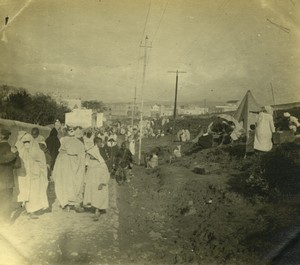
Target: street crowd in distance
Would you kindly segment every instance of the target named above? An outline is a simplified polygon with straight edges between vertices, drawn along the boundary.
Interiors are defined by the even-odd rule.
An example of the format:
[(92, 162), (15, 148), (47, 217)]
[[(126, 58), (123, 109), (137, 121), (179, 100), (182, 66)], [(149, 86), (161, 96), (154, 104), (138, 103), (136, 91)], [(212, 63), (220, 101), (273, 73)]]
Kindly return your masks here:
[[(132, 169), (135, 162), (133, 158), (136, 153), (136, 146), (141, 138), (152, 137), (156, 139), (169, 134), (174, 134), (171, 123), (167, 117), (147, 120), (141, 125), (127, 125), (120, 122), (99, 128), (84, 129), (78, 126), (63, 126), (60, 121), (56, 120), (48, 137), (44, 138), (37, 127), (32, 128), (31, 133), (24, 131), (19, 131), (17, 141), (13, 147), (8, 143), (11, 133), (7, 128), (1, 127), (0, 136), (0, 191), (1, 195), (0, 216), (2, 221), (10, 223), (14, 218), (14, 214), (21, 209), (26, 213), (30, 219), (38, 219), (49, 207), (47, 189), (50, 181), (55, 183), (55, 194), (61, 209), (68, 212), (72, 210), (81, 213), (89, 210), (94, 211), (93, 220), (98, 221), (101, 214), (105, 214), (109, 204), (108, 187), (111, 178), (115, 179), (119, 185), (127, 184), (133, 176)], [(272, 149), (275, 131), (291, 131), (295, 136), (299, 136), (300, 124), (297, 118), (285, 111), (275, 129), (272, 107), (265, 106), (258, 115), (256, 123), (250, 125), (250, 130), (246, 133), (239, 124), (221, 115), (217, 117), (205, 128), (200, 125), (196, 137), (191, 139), (190, 125), (185, 128), (177, 128), (176, 146), (170, 147), (167, 151), (170, 162), (182, 156), (181, 146), (185, 141), (193, 144), (191, 150), (197, 150), (244, 141), (245, 147), (245, 157), (262, 152), (267, 152)], [(143, 163), (146, 168), (156, 168), (159, 163), (160, 148), (154, 147), (152, 151), (143, 153)]]
[[(0, 158), (1, 176), (1, 215), (2, 221), (9, 222), (14, 218), (14, 213), (19, 209), (25, 210), (30, 219), (38, 219), (40, 214), (49, 208), (47, 193), (49, 181), (55, 181), (55, 194), (61, 208), (68, 212), (72, 210), (81, 213), (88, 209), (94, 211), (93, 221), (99, 220), (99, 216), (105, 213), (108, 206), (108, 186), (110, 178), (114, 178), (120, 186), (130, 181), (132, 176), (133, 158), (136, 152), (136, 144), (139, 139), (139, 126), (122, 125), (120, 121), (113, 125), (97, 128), (84, 129), (78, 126), (65, 126), (57, 119), (48, 137), (43, 137), (37, 127), (32, 128), (31, 133), (24, 131), (18, 131), (18, 136), (15, 145), (11, 147), (8, 142), (11, 134), (9, 129), (2, 127), (1, 132)], [(144, 121), (143, 130), (143, 137), (153, 137), (158, 138), (164, 135), (163, 125), (169, 123), (168, 119), (163, 119), (157, 129), (157, 120)], [(155, 167), (155, 154), (145, 158), (147, 167)]]

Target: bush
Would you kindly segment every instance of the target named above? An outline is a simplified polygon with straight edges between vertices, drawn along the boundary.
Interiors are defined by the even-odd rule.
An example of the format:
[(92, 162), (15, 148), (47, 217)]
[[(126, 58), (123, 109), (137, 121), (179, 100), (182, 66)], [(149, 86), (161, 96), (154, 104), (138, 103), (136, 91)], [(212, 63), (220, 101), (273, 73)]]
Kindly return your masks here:
[(299, 194), (300, 186), (300, 150), (300, 146), (294, 143), (290, 143), (279, 146), (272, 151), (264, 154), (255, 155), (244, 160), (240, 160), (240, 169), (244, 171), (240, 174), (233, 176), (229, 181), (230, 188), (249, 198), (260, 197), (267, 199), (275, 199), (276, 197)]

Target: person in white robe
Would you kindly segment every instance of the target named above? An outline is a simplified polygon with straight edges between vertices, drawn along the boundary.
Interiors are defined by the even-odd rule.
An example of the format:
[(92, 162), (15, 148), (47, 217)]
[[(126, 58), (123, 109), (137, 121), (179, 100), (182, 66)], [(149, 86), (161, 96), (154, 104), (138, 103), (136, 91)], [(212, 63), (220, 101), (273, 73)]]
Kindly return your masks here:
[(272, 106), (265, 106), (263, 110), (259, 113), (256, 126), (254, 142), (254, 149), (258, 151), (267, 152), (271, 150), (273, 146), (272, 140), (272, 136), (275, 131), (274, 121), (273, 120), (273, 111), (271, 107)]
[(83, 188), (85, 169), (85, 150), (84, 145), (78, 138), (74, 137), (74, 131), (71, 127), (68, 130), (68, 135), (60, 139), (61, 145), (59, 151), (53, 171), (53, 179), (55, 183), (55, 189), (56, 195), (61, 207), (69, 211), (71, 207), (74, 207), (76, 212), (83, 212), (84, 210), (80, 205), (83, 199)]
[(94, 221), (97, 221), (99, 217), (101, 212), (103, 212), (108, 208), (109, 198), (108, 189), (108, 185), (110, 178), (110, 174), (107, 166), (105, 162), (100, 153), (100, 149), (102, 141), (95, 137), (95, 145), (91, 149), (87, 150), (88, 160), (88, 164), (86, 176), (85, 181), (85, 185), (83, 205), (86, 206), (90, 205), (95, 208), (95, 212)]
[(132, 155), (134, 156), (135, 154), (135, 139), (132, 137), (130, 137), (128, 141), (129, 143), (129, 149)]
[(190, 141), (191, 138), (190, 131), (187, 129), (184, 130), (186, 141)]
[(47, 168), (45, 154), (40, 148), (37, 142), (33, 138), (32, 136), (24, 131), (20, 131), (18, 137), (16, 145), (21, 161), (21, 167), (16, 170), (18, 189), (18, 193), (17, 200), (22, 203), (22, 206), (25, 206), (26, 211), (30, 214), (30, 218), (36, 219), (35, 212), (46, 209), (50, 206), (49, 205), (47, 195), (48, 180), (47, 175)]

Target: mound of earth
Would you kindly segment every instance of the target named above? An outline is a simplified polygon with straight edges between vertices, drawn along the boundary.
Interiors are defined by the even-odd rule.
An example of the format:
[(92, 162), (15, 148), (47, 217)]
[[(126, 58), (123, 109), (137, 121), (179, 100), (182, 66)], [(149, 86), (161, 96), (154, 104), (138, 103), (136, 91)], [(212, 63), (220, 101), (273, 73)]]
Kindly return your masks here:
[[(296, 227), (299, 221), (299, 202), (293, 197), (284, 196), (277, 200), (270, 201), (270, 197), (250, 196), (245, 191), (250, 187), (235, 187), (236, 180), (243, 172), (246, 167), (250, 170), (260, 163), (261, 157), (253, 157), (249, 160), (245, 160), (242, 146), (227, 146), (220, 148), (211, 148), (181, 158), (171, 163), (166, 162), (162, 153), (159, 167), (155, 169), (146, 169), (140, 166), (134, 169), (134, 176), (128, 185), (119, 187), (119, 201), (120, 215), (120, 250), (127, 253), (123, 260), (128, 260), (134, 264), (149, 264), (155, 262), (159, 264), (265, 264), (272, 253), (283, 241), (278, 235), (284, 235), (286, 231)], [(149, 139), (144, 142), (145, 148), (152, 148), (156, 145), (161, 146), (177, 145), (172, 140), (163, 138), (158, 141)], [(195, 172), (195, 168), (205, 169), (201, 173)], [(190, 143), (183, 148), (190, 148)]]

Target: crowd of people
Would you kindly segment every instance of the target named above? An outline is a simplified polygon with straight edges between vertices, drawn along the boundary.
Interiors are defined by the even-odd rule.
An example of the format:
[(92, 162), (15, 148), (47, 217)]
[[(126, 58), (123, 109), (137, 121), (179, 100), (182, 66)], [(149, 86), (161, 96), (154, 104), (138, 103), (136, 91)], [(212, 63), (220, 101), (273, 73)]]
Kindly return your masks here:
[(238, 124), (231, 120), (227, 120), (221, 117), (216, 117), (215, 120), (208, 125), (207, 130), (201, 127), (199, 133), (196, 138), (192, 140), (195, 145), (193, 150), (205, 149), (214, 146), (219, 146), (231, 144), (237, 142), (246, 142), (245, 157), (249, 156), (249, 155), (271, 151), (275, 142), (274, 137), (277, 133), (287, 132), (294, 136), (300, 135), (300, 123), (296, 117), (287, 112), (283, 112), (282, 117), (277, 116), (276, 123), (274, 120), (274, 112), (271, 106), (264, 106), (258, 114), (257, 112), (257, 119), (255, 123), (249, 125), (249, 130), (247, 131), (241, 127), (237, 127)]
[(37, 127), (33, 128), (30, 133), (19, 130), (17, 140), (14, 146), (10, 146), (8, 142), (11, 132), (5, 128), (1, 128), (0, 135), (0, 171), (1, 218), (8, 221), (11, 217), (13, 199), (17, 201), (19, 206), (27, 211), (29, 218), (37, 219), (39, 214), (49, 207), (47, 192), (49, 181), (54, 181), (56, 197), (61, 208), (68, 212), (72, 209), (80, 213), (91, 207), (95, 208), (94, 220), (98, 221), (100, 214), (105, 213), (108, 206), (108, 186), (111, 176), (120, 184), (128, 182), (133, 175), (131, 171), (135, 149), (136, 130), (130, 130), (126, 131), (125, 141), (121, 140), (117, 133), (117, 127), (113, 126), (97, 129), (90, 129), (86, 131), (79, 127), (63, 127), (60, 122), (56, 121), (49, 135), (46, 139), (41, 135)]
[[(47, 138), (41, 136), (38, 128), (33, 128), (30, 133), (19, 130), (17, 140), (14, 146), (9, 145), (10, 130), (4, 128), (0, 128), (0, 218), (9, 219), (12, 210), (11, 203), (15, 200), (27, 212), (29, 217), (34, 219), (38, 218), (37, 213), (48, 208), (49, 204), (47, 194), (48, 181), (54, 181), (56, 197), (61, 208), (67, 212), (72, 209), (80, 213), (91, 207), (95, 209), (94, 220), (98, 220), (100, 215), (105, 212), (108, 207), (108, 187), (110, 178), (114, 178), (120, 185), (130, 181), (132, 176), (133, 158), (135, 154), (135, 147), (140, 137), (140, 126), (123, 125), (119, 122), (113, 125), (100, 128), (92, 128), (84, 130), (80, 127), (73, 127), (63, 126), (57, 119)], [(246, 156), (259, 152), (269, 152), (273, 146), (273, 135), (276, 130), (288, 130), (294, 134), (300, 134), (300, 124), (297, 118), (286, 111), (278, 124), (274, 125), (273, 112), (271, 106), (266, 106), (258, 114), (256, 124), (251, 124), (246, 139)], [(212, 147), (214, 143), (218, 145), (229, 144), (235, 142), (239, 133), (234, 122), (219, 118), (210, 124), (205, 131), (202, 127), (197, 137), (192, 140), (190, 130), (183, 128), (178, 130), (177, 137), (177, 142), (192, 142), (201, 149)], [(166, 128), (170, 128), (168, 119), (163, 119), (158, 121), (148, 120), (142, 126), (142, 137), (153, 137), (157, 138), (163, 136)], [(158, 166), (160, 151), (156, 148), (149, 153), (145, 153), (144, 160), (146, 168), (154, 168)], [(170, 161), (181, 157), (181, 144), (168, 151)]]

